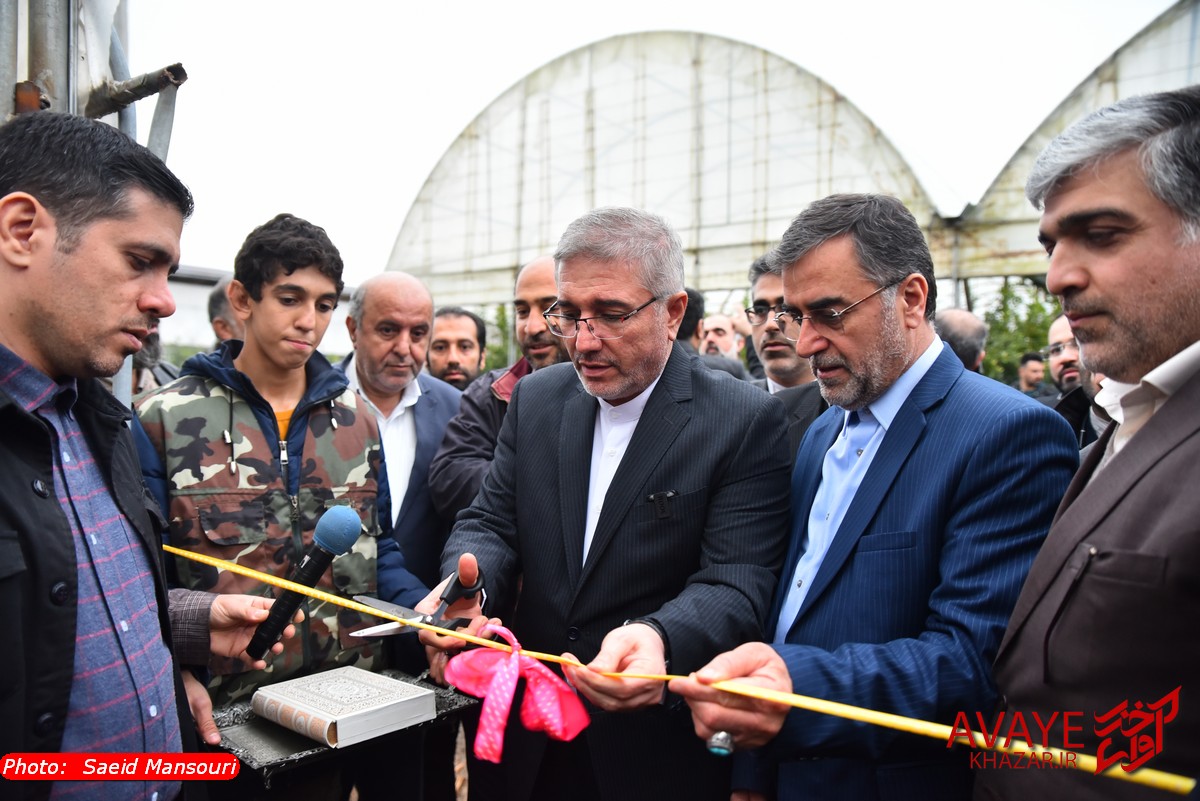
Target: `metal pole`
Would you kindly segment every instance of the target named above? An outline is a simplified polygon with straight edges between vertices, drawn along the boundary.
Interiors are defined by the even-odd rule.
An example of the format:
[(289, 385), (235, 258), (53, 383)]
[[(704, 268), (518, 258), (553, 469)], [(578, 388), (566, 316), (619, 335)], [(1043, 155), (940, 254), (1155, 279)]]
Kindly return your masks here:
[(6, 120), (13, 113), (14, 89), (18, 76), (18, 2), (0, 2), (0, 121)]
[(70, 54), (72, 21), (71, 0), (29, 0), (29, 78), (38, 84), (49, 99), (51, 111), (71, 112), (73, 104), (70, 96), (73, 83), (70, 76), (71, 61)]

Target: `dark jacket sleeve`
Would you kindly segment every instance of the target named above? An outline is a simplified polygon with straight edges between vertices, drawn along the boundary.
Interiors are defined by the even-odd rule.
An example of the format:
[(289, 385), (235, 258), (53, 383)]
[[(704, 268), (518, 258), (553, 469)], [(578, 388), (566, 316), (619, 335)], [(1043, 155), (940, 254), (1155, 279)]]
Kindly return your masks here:
[(458, 414), (448, 423), (441, 446), (430, 464), (428, 482), (432, 502), (442, 516), (451, 521), (474, 500), (491, 465), (501, 424), (508, 406), (494, 396), (491, 389), (496, 374), (490, 373), (472, 383), (462, 394)]

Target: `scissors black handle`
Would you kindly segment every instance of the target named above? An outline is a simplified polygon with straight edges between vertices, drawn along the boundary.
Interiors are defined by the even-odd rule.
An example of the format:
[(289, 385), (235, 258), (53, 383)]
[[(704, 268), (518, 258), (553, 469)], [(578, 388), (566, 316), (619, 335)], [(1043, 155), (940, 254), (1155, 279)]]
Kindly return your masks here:
[(484, 580), (483, 570), (479, 568), (476, 582), (469, 587), (464, 585), (460, 578), (457, 569), (452, 575), (446, 589), (440, 596), (441, 602), (435, 612), (430, 616), (429, 623), (445, 629), (454, 630), (461, 626), (467, 626), (471, 620), (463, 617), (445, 621), (444, 617), (449, 606), (461, 599), (471, 599), (483, 588)]

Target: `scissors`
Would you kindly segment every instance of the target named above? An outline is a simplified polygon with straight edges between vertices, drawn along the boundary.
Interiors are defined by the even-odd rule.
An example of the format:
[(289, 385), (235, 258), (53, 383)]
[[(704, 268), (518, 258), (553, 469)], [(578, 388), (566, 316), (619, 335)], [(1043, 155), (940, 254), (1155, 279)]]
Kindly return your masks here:
[(480, 569), (475, 583), (468, 587), (463, 584), (457, 571), (453, 573), (445, 590), (440, 597), (440, 604), (433, 614), (423, 614), (412, 609), (367, 596), (354, 596), (355, 601), (395, 616), (401, 618), (404, 622), (390, 622), (351, 632), (351, 636), (362, 637), (377, 637), (417, 631), (412, 622), (453, 630), (470, 623), (470, 619), (461, 617), (448, 620), (444, 617), (449, 606), (459, 600), (473, 598), (483, 587), (484, 580), (482, 568)]

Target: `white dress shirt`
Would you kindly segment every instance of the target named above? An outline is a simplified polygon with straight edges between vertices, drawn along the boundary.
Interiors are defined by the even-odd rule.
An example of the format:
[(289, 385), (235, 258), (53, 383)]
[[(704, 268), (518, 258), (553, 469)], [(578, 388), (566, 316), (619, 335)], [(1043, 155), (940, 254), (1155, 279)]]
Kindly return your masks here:
[(1106, 451), (1096, 472), (1108, 463), (1170, 398), (1180, 388), (1200, 370), (1200, 342), (1195, 342), (1150, 371), (1136, 384), (1120, 383), (1111, 378), (1105, 379), (1095, 400), (1119, 426), (1109, 441)]
[(602, 399), (598, 399), (599, 407), (596, 414), (591, 459), (588, 502), (585, 534), (583, 546), (583, 560), (585, 564), (596, 529), (607, 491), (625, 453), (649, 398), (660, 378), (661, 374), (643, 392), (619, 406), (614, 406)]
[(416, 376), (409, 382), (391, 413), (385, 416), (363, 392), (358, 379), (356, 366), (352, 358), (347, 367), (349, 386), (375, 415), (380, 433), (389, 486), (392, 523), (395, 524), (402, 506), (410, 479), (415, 459), (416, 439), (415, 419), (411, 409), (418, 401), (422, 393)]

